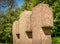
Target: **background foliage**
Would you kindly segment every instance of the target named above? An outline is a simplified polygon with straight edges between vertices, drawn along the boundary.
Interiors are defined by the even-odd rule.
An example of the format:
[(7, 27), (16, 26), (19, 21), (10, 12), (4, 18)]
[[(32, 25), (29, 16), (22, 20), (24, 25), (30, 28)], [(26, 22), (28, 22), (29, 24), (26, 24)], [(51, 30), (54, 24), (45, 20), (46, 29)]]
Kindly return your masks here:
[[(24, 2), (21, 8), (19, 8), (14, 11), (12, 10), (14, 9), (9, 9), (8, 11), (4, 16), (0, 17), (0, 42), (4, 42), (7, 43), (11, 42), (12, 44), (12, 27), (13, 21), (17, 20), (18, 18), (19, 20), (19, 16), (22, 11), (27, 10), (33, 10), (31, 9), (40, 3), (50, 4), (49, 5), (51, 8), (52, 6), (53, 12), (54, 22), (54, 26), (52, 27), (51, 32), (53, 43), (53, 44), (58, 44), (59, 43), (60, 44), (60, 41), (59, 38), (60, 40), (60, 1), (58, 0), (24, 0)], [(56, 40), (58, 40), (59, 42), (57, 43), (56, 43), (57, 41)], [(57, 39), (55, 39), (55, 38), (56, 38)]]

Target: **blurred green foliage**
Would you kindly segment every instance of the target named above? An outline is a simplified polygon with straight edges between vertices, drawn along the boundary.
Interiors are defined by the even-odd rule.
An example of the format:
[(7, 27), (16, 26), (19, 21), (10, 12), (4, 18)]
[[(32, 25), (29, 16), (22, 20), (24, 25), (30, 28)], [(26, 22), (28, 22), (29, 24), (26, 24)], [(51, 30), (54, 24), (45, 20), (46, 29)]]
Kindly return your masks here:
[(6, 43), (12, 43), (13, 42), (12, 33), (12, 29), (13, 21), (18, 20), (16, 19), (20, 19), (19, 18), (20, 11), (19, 13), (17, 9), (17, 11), (13, 11), (12, 9), (10, 10), (9, 10), (7, 14), (6, 14), (0, 18), (0, 44), (1, 42)]
[(58, 0), (24, 0), (24, 2), (21, 8), (19, 8), (14, 11), (11, 9), (9, 9), (8, 13), (7, 13), (3, 16), (0, 18), (0, 44), (1, 42), (6, 43), (12, 43), (13, 40), (12, 35), (12, 26), (14, 21), (19, 19), (19, 17), (20, 13), (24, 10), (33, 10), (31, 9), (40, 3), (49, 4), (50, 8), (51, 6), (53, 10), (53, 14), (54, 20), (53, 18), (54, 22), (54, 25), (51, 30), (51, 32), (53, 44), (60, 44), (60, 39), (59, 41), (60, 37), (56, 37), (59, 36), (60, 36), (60, 1)]
[(52, 44), (60, 44), (60, 37), (52, 37)]

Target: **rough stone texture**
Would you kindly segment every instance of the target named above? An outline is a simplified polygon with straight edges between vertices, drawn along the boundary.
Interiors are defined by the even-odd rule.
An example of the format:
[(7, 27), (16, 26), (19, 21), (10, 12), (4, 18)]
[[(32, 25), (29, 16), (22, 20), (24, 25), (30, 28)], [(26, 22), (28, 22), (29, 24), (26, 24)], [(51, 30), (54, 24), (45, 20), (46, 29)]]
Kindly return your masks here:
[[(26, 10), (21, 13), (20, 15), (20, 19), (19, 20), (14, 22), (13, 25), (13, 31), (12, 29), (13, 37), (13, 44), (51, 44), (51, 38), (50, 29), (53, 25), (53, 17), (52, 13), (53, 15), (52, 10), (49, 6), (50, 5), (44, 4), (40, 4), (38, 5), (31, 10), (33, 11), (26, 11)], [(32, 38), (29, 38), (26, 32), (27, 31), (28, 32), (32, 32)]]
[(21, 34), (19, 32), (19, 22), (17, 21), (16, 20), (13, 24), (13, 31), (12, 29), (13, 37), (13, 44), (20, 44), (20, 42), (17, 36), (17, 34)]
[[(26, 31), (31, 31), (30, 26), (30, 19), (31, 11), (25, 11), (27, 10), (23, 11), (20, 15), (20, 19), (19, 20), (14, 22), (13, 27), (13, 44), (32, 44), (32, 39), (28, 38), (28, 34), (27, 36)], [(20, 39), (19, 37), (18, 39), (16, 34), (19, 34)]]
[(31, 11), (24, 11), (20, 16), (19, 23), (19, 27), (20, 31), (19, 29), (20, 35), (20, 44), (32, 44), (32, 39), (29, 39), (26, 33), (26, 31), (31, 31), (30, 28), (30, 19)]
[[(51, 40), (50, 27), (54, 26), (53, 25), (53, 22), (52, 9), (50, 8), (49, 7), (47, 4), (40, 4), (38, 5), (32, 9), (31, 22), (31, 27), (33, 34), (32, 32), (33, 38), (33, 44), (51, 44)], [(47, 33), (46, 34), (46, 32), (47, 32)]]

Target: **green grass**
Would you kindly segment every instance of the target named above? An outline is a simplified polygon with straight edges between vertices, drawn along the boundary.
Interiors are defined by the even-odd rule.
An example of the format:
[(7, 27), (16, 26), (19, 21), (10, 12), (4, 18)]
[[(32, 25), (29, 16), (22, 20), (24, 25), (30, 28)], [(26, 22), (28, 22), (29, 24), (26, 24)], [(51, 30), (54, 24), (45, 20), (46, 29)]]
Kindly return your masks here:
[(52, 44), (60, 44), (60, 37), (53, 37), (52, 40)]
[(1, 44), (14, 44), (12, 43), (0, 43)]

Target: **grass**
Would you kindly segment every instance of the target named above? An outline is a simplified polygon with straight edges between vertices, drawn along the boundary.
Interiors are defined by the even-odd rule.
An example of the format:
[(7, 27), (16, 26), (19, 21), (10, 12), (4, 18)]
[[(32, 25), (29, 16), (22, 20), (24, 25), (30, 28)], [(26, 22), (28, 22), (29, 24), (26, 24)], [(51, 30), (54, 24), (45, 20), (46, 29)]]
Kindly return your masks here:
[(60, 44), (60, 37), (52, 37), (52, 44)]

